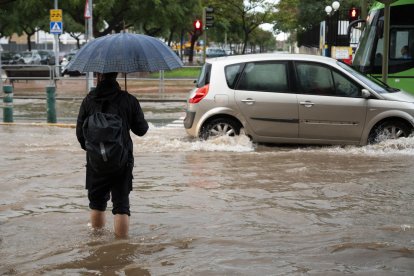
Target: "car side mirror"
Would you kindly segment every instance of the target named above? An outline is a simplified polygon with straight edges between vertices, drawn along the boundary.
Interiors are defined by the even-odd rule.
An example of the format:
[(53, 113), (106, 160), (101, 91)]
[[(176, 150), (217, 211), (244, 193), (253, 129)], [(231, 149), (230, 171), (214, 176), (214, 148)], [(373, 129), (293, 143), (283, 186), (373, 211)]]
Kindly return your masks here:
[(362, 98), (367, 99), (371, 97), (371, 93), (366, 89), (362, 89), (361, 92), (361, 94)]

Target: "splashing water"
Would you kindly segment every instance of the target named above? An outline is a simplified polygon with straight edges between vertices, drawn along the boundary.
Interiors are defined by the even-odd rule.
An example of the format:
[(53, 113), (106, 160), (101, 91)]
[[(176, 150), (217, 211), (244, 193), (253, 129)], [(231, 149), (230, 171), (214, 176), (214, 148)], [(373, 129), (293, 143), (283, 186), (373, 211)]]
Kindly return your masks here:
[(255, 150), (255, 146), (248, 136), (242, 135), (234, 137), (223, 136), (212, 139), (206, 141), (197, 139), (191, 139), (187, 137), (183, 129), (164, 127), (156, 127), (150, 123), (150, 128), (146, 136), (139, 138), (135, 137), (133, 138), (136, 150), (139, 152), (176, 152), (203, 151), (212, 152), (216, 151), (229, 152), (251, 152)]

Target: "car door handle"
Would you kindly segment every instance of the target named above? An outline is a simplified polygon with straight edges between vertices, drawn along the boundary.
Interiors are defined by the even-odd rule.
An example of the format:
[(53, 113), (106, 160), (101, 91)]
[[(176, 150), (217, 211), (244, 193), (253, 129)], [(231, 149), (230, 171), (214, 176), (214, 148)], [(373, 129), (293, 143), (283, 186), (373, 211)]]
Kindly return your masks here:
[(249, 105), (251, 105), (255, 103), (255, 100), (254, 100), (250, 98), (247, 98), (249, 99), (241, 100), (241, 101), (246, 104)]
[(306, 107), (311, 107), (315, 104), (314, 103), (310, 101), (306, 101), (304, 102), (300, 102), (300, 105), (304, 105)]

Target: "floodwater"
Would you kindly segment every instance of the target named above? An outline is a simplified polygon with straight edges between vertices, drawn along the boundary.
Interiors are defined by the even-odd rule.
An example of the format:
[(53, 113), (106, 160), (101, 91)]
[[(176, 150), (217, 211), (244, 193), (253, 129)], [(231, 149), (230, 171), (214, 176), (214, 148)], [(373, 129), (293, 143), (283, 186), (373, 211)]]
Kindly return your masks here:
[[(188, 138), (182, 126), (173, 122), (183, 114), (180, 107), (171, 103), (143, 104), (145, 112), (151, 120), (151, 127), (146, 137), (133, 137), (135, 160), (133, 190), (130, 196), (132, 213), (129, 239), (119, 240), (114, 238), (111, 212), (107, 212), (108, 225), (103, 231), (93, 232), (88, 225), (88, 202), (84, 188), (85, 168), (85, 157), (77, 142), (73, 128), (25, 125), (0, 125), (0, 132), (0, 261), (0, 275), (345, 275), (414, 275), (414, 137), (365, 147), (311, 146), (273, 146), (252, 144), (247, 137), (223, 138), (204, 142)], [(160, 116), (159, 109), (171, 111), (168, 116)]]

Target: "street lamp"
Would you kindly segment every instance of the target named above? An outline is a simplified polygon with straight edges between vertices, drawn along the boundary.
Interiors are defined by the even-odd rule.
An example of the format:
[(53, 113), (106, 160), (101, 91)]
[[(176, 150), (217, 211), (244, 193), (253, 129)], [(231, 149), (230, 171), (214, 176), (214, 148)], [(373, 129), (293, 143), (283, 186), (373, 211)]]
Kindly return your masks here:
[[(340, 6), (340, 4), (338, 1), (334, 1), (331, 6), (326, 6), (325, 9), (326, 14), (327, 12), (328, 17), (326, 21), (327, 24), (325, 25), (327, 29), (326, 36), (326, 43), (325, 48), (327, 48), (328, 49), (326, 53), (324, 53), (328, 56), (331, 56), (331, 47), (334, 39), (332, 39), (338, 35), (333, 33), (334, 29), (334, 25), (331, 18), (330, 17), (337, 12)], [(337, 22), (339, 19), (339, 17), (337, 17)]]
[(340, 5), (341, 4), (337, 1), (334, 1), (332, 4), (332, 9), (333, 7), (334, 11), (337, 11), (339, 9)]
[(340, 6), (340, 3), (338, 1), (334, 1), (331, 6), (326, 6), (325, 8), (325, 12), (326, 12), (329, 17), (333, 11), (334, 14), (339, 8)]

